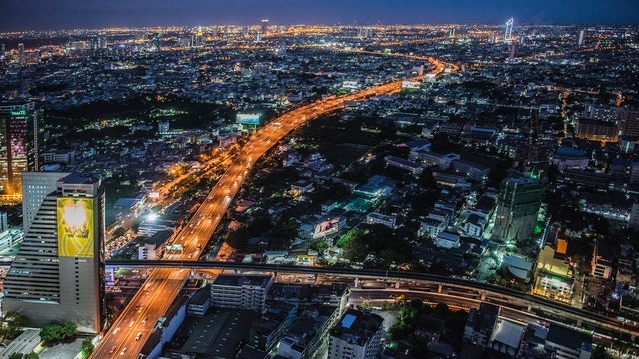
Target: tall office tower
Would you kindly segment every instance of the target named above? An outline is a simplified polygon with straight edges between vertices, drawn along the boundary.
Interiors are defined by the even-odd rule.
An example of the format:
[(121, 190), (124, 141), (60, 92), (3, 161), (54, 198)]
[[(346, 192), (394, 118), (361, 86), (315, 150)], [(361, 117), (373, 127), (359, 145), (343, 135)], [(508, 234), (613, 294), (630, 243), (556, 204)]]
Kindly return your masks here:
[(26, 58), (24, 46), (24, 43), (19, 43), (18, 46), (18, 62), (20, 66), (26, 66)]
[(504, 41), (509, 42), (511, 41), (512, 34), (512, 30), (514, 19), (511, 17), (505, 24), (505, 32)]
[(380, 342), (383, 329), (382, 324), (384, 319), (376, 314), (370, 313), (370, 311), (360, 311), (352, 309), (348, 309), (335, 327), (330, 332), (328, 355), (328, 359), (363, 359), (376, 358), (381, 350)]
[(261, 34), (266, 34), (268, 29), (268, 24), (269, 20), (267, 19), (262, 19), (261, 22)]
[(287, 49), (286, 44), (284, 41), (280, 41), (278, 45), (277, 55), (280, 57), (285, 57), (287, 53)]
[(581, 30), (579, 34), (578, 41), (578, 45), (580, 48), (583, 44), (584, 36), (584, 30)]
[(545, 183), (532, 177), (510, 177), (503, 180), (501, 186), (501, 190), (497, 197), (498, 202), (496, 212), (495, 222), (493, 230), (493, 240), (504, 242), (514, 240), (516, 241), (525, 240), (532, 237), (537, 221), (537, 216), (545, 190)]
[(12, 101), (0, 103), (0, 191), (6, 195), (20, 195), (21, 189), (20, 172), (39, 170), (39, 148), (40, 128), (39, 124), (42, 114), (40, 110), (36, 110), (33, 101)]
[(159, 50), (160, 46), (160, 37), (159, 33), (154, 33), (152, 36), (152, 42), (153, 46), (156, 51)]
[(6, 48), (5, 43), (1, 43), (0, 46), (0, 56), (4, 56), (6, 51)]
[(515, 42), (511, 42), (509, 46), (509, 61), (513, 61), (515, 56), (516, 50), (516, 46), (517, 46)]
[(104, 188), (98, 175), (88, 174), (53, 172), (23, 172), (23, 212), (24, 238), (23, 243), (10, 268), (4, 282), (4, 298), (1, 305), (4, 313), (15, 312), (23, 314), (33, 326), (43, 326), (52, 322), (62, 322), (70, 320), (76, 323), (80, 332), (96, 333), (100, 331), (103, 308), (104, 286), (104, 236), (105, 232), (104, 209)]

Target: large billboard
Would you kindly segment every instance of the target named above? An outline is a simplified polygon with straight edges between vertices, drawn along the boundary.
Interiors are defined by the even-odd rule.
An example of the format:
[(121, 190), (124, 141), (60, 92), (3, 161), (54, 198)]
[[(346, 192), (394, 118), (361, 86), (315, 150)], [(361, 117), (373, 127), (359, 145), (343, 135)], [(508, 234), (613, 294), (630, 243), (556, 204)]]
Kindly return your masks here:
[(94, 257), (94, 220), (93, 205), (94, 199), (83, 197), (65, 197), (57, 199), (58, 242), (58, 255), (68, 257)]
[(260, 123), (261, 114), (259, 113), (238, 113), (236, 116), (236, 123), (240, 124), (255, 125), (259, 125)]
[(339, 229), (339, 221), (340, 221), (339, 217), (332, 217), (334, 218), (329, 218), (322, 221), (314, 224), (313, 233), (312, 238), (315, 239), (336, 233)]

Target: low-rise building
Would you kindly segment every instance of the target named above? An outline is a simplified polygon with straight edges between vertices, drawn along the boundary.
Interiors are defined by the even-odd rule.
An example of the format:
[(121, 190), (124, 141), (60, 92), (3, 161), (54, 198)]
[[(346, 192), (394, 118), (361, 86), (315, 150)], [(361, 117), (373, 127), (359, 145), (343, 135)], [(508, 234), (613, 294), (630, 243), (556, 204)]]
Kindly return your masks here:
[(547, 336), (545, 342), (545, 346), (554, 352), (554, 358), (561, 359), (590, 359), (593, 351), (592, 336), (585, 333), (560, 324), (551, 323), (549, 327)]
[(344, 358), (355, 359), (367, 359), (376, 357), (381, 352), (381, 347), (380, 342), (383, 330), (383, 318), (366, 310), (364, 311), (350, 309), (345, 312), (337, 324), (330, 332), (328, 355), (328, 359), (340, 359)]
[(381, 224), (393, 229), (397, 228), (396, 224), (397, 216), (395, 215), (386, 215), (376, 212), (372, 212), (367, 214), (365, 221), (368, 224)]
[(461, 245), (460, 238), (461, 237), (457, 234), (446, 232), (440, 232), (435, 238), (435, 246), (448, 249), (455, 248), (459, 248)]
[(420, 228), (418, 232), (418, 236), (424, 236), (426, 235), (432, 238), (436, 238), (438, 234), (446, 229), (446, 225), (444, 221), (438, 219), (430, 218), (426, 218), (420, 221)]
[(486, 348), (488, 345), (492, 334), (497, 324), (498, 316), (500, 312), (500, 307), (483, 301), (480, 305), (479, 309), (471, 308), (464, 328), (464, 341)]
[(265, 309), (265, 302), (267, 293), (273, 282), (273, 277), (269, 275), (253, 275), (231, 274), (219, 274), (211, 285), (211, 290), (212, 306), (222, 308), (228, 308), (250, 310), (262, 313)]

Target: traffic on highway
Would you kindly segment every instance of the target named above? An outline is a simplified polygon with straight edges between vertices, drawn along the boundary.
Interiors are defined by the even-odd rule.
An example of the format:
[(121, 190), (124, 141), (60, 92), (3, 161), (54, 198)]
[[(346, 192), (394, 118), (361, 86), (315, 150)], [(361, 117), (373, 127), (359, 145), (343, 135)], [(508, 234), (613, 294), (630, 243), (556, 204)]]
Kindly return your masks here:
[[(179, 245), (182, 249), (181, 253), (172, 253), (165, 256), (166, 260), (196, 261), (209, 240), (255, 162), (280, 140), (293, 130), (305, 122), (344, 107), (344, 101), (360, 101), (373, 96), (400, 92), (402, 83), (406, 78), (341, 96), (333, 96), (293, 110), (275, 119), (254, 133), (244, 145), (232, 163), (221, 177), (188, 223), (177, 235), (172, 245)], [(156, 268), (149, 276), (143, 290), (138, 292), (95, 348), (90, 358), (137, 358), (144, 342), (153, 329), (153, 325), (167, 310), (180, 291), (189, 274), (189, 270), (164, 268)], [(430, 57), (423, 57), (434, 65), (431, 74), (442, 73), (448, 65)], [(222, 249), (218, 256), (225, 253)]]

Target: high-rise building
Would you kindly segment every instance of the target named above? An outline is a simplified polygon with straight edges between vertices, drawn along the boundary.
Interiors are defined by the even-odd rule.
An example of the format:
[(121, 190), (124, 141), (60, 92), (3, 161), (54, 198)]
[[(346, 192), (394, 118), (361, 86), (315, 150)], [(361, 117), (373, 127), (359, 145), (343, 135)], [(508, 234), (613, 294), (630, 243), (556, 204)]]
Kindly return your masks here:
[(498, 202), (493, 233), (493, 239), (498, 241), (525, 240), (532, 237), (537, 221), (537, 215), (539, 211), (545, 188), (544, 182), (532, 177), (509, 177), (502, 181), (500, 192), (497, 197)]
[(24, 43), (19, 43), (18, 46), (18, 62), (20, 66), (26, 66), (26, 56), (25, 52)]
[(268, 30), (268, 24), (269, 20), (267, 19), (262, 19), (261, 22), (261, 34), (266, 34)]
[(505, 28), (504, 41), (509, 42), (511, 41), (512, 35), (512, 31), (514, 20), (512, 17), (505, 23)]
[(377, 357), (381, 350), (380, 342), (383, 330), (382, 324), (384, 319), (376, 314), (370, 313), (370, 311), (360, 311), (352, 309), (348, 309), (336, 325), (330, 332), (328, 355), (328, 359), (367, 359)]
[(514, 42), (511, 42), (509, 46), (509, 56), (508, 60), (511, 61), (513, 61), (515, 56), (516, 50), (516, 46), (518, 45)]
[(25, 171), (39, 171), (39, 145), (41, 111), (36, 109), (33, 101), (11, 101), (0, 103), (0, 193), (7, 195), (19, 195), (21, 191), (20, 174)]
[(583, 46), (584, 34), (584, 30), (581, 30), (579, 34), (578, 41), (578, 45), (579, 47)]
[(32, 326), (43, 326), (52, 322), (62, 322), (70, 320), (76, 323), (80, 332), (97, 333), (101, 330), (104, 290), (104, 237), (105, 231), (104, 208), (104, 189), (100, 177), (90, 174), (51, 172), (23, 172), (23, 212), (24, 238), (23, 243), (12, 264), (4, 282), (3, 312), (17, 312), (26, 316)]

